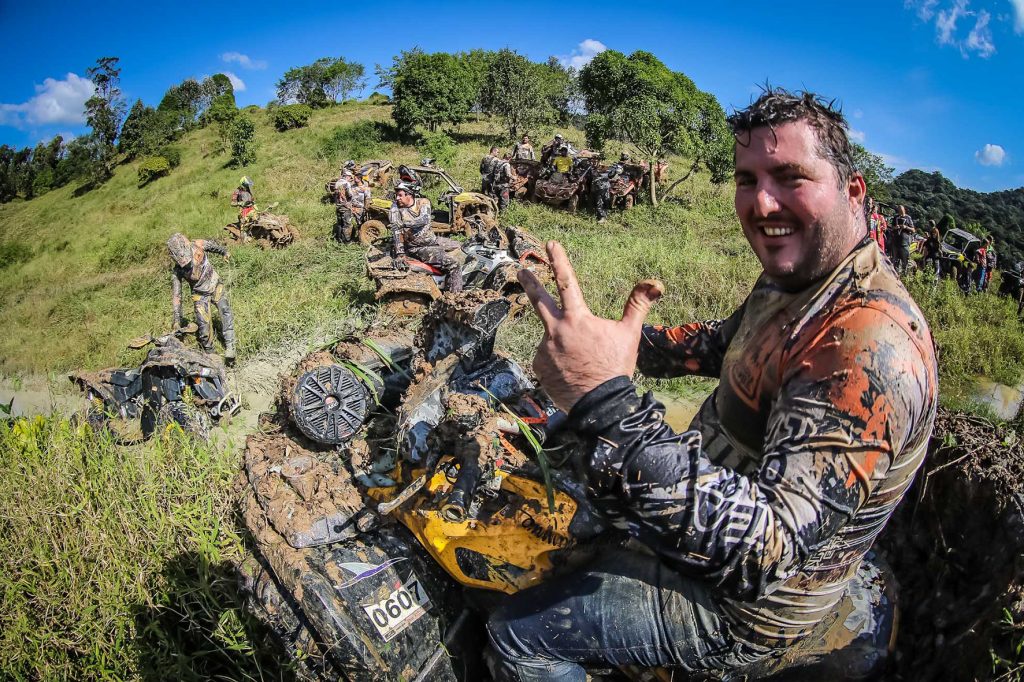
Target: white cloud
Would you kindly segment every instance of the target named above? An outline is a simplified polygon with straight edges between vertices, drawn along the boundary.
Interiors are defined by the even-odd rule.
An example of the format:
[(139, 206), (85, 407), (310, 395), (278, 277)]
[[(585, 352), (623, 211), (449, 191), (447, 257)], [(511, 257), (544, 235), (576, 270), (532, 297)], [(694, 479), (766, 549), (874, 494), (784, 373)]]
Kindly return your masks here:
[(1009, 0), (1014, 10), (1014, 28), (1017, 34), (1024, 34), (1024, 0)]
[(69, 72), (63, 80), (48, 78), (40, 85), (35, 85), (36, 95), (24, 103), (18, 104), (0, 104), (0, 124), (22, 128), (29, 126), (56, 124), (81, 124), (85, 122), (84, 106), (86, 100), (94, 94), (94, 86), (92, 81)]
[(864, 112), (860, 109), (855, 109), (852, 113), (853, 118), (858, 119), (859, 119), (863, 118), (864, 114)]
[(969, 34), (966, 44), (966, 49), (976, 51), (983, 58), (988, 58), (996, 51), (992, 38), (991, 30), (988, 25), (990, 18), (988, 11), (981, 10), (979, 13), (975, 26)]
[(866, 139), (866, 134), (862, 131), (854, 129), (849, 129), (848, 136), (850, 140), (863, 145)]
[[(976, 11), (970, 9), (970, 0), (905, 0), (904, 6), (908, 9), (915, 9), (918, 17), (923, 21), (930, 22), (934, 19), (936, 40), (940, 45), (957, 47), (964, 58), (968, 58), (973, 54), (985, 58), (992, 56), (996, 50), (990, 25), (991, 13), (983, 9)], [(1016, 18), (1015, 27), (1018, 33), (1024, 32), (1024, 0), (1009, 0), (1014, 7)], [(966, 27), (974, 16), (974, 26), (968, 31)]]
[(561, 64), (566, 67), (571, 67), (578, 70), (587, 64), (598, 54), (608, 49), (604, 44), (597, 40), (588, 38), (584, 40), (574, 49), (570, 55), (559, 56), (558, 59)]
[(231, 82), (234, 92), (242, 92), (246, 90), (246, 85), (242, 79), (232, 72), (228, 71), (224, 71), (223, 73)]
[(967, 0), (958, 0), (952, 8), (940, 10), (936, 22), (937, 38), (940, 44), (946, 45), (955, 43), (953, 36), (956, 29), (956, 25), (959, 19), (966, 14)]
[(261, 70), (267, 68), (267, 62), (264, 60), (254, 60), (247, 55), (237, 52), (227, 52), (220, 55), (220, 59), (226, 63), (237, 63), (243, 68), (248, 69)]
[(978, 163), (984, 166), (1002, 166), (1006, 158), (1006, 151), (999, 145), (989, 143), (975, 153), (975, 158)]

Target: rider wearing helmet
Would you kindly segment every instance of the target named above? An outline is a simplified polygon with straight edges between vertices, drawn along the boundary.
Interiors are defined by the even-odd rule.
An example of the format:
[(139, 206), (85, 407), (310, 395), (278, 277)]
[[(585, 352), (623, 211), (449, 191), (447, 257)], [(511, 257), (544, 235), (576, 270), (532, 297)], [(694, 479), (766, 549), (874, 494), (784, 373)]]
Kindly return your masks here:
[(564, 144), (564, 137), (559, 133), (554, 136), (553, 140), (543, 147), (541, 153), (541, 163), (546, 165), (558, 152)]
[(211, 354), (215, 351), (212, 341), (212, 304), (220, 311), (225, 348), (224, 358), (231, 363), (235, 357), (235, 336), (233, 324), (233, 317), (225, 287), (206, 254), (217, 253), (228, 259), (228, 252), (224, 247), (212, 241), (202, 240), (190, 241), (183, 233), (174, 233), (166, 243), (172, 260), (172, 292), (173, 324), (175, 329), (182, 327), (181, 297), (183, 280), (187, 282), (191, 290), (198, 329), (197, 338), (204, 352)]
[(510, 187), (511, 183), (514, 178), (514, 172), (506, 155), (505, 157), (495, 157), (492, 166), (491, 173), (489, 179), (490, 191), (490, 195), (497, 200), (499, 212), (504, 210), (510, 202)]
[(484, 156), (481, 161), (479, 169), (480, 173), (481, 189), (482, 193), (492, 195), (491, 184), (491, 180), (495, 166), (499, 158), (499, 150), (497, 146), (492, 146), (489, 150), (488, 154)]
[(237, 189), (232, 193), (231, 204), (233, 206), (239, 207), (238, 224), (240, 229), (250, 221), (254, 216), (254, 206), (253, 183), (249, 177), (243, 176), (240, 180)]
[(618, 177), (621, 171), (621, 166), (618, 164), (614, 164), (605, 171), (599, 174), (595, 177), (591, 186), (591, 199), (600, 224), (605, 222), (611, 205), (611, 184), (614, 179)]
[(357, 183), (354, 173), (346, 164), (342, 168), (341, 176), (334, 186), (335, 190), (334, 195), (336, 214), (336, 223), (334, 229), (334, 237), (339, 242), (346, 243), (353, 240), (355, 232), (355, 218), (354, 214), (356, 206), (362, 207), (361, 194), (357, 202), (355, 195), (355, 190)]
[(432, 212), (429, 200), (419, 196), (419, 186), (411, 183), (399, 182), (395, 191), (395, 198), (389, 212), (389, 226), (392, 231), (393, 258), (395, 267), (400, 270), (408, 270), (406, 254), (416, 259), (440, 269), (446, 273), (446, 290), (454, 292), (462, 290), (462, 278), (459, 262), (446, 252), (460, 247), (459, 243), (453, 240), (437, 236), (430, 227)]

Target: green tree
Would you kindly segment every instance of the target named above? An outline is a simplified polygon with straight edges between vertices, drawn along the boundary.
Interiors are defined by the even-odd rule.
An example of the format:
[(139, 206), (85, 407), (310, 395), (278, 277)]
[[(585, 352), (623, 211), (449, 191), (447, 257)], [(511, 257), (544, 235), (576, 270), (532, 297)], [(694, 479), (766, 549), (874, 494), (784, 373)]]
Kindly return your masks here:
[(463, 68), (468, 86), (475, 94), (469, 110), (477, 115), (475, 119), (479, 120), (479, 114), (483, 112), (482, 95), (491, 63), (495, 57), (496, 52), (480, 49), (474, 49), (470, 51), (457, 53), (456, 56)]
[(545, 77), (545, 66), (532, 63), (524, 57), (507, 48), (499, 51), (491, 61), (483, 86), (480, 99), (484, 111), (500, 118), (508, 131), (511, 140), (517, 140), (521, 132), (528, 133), (532, 128), (553, 118), (555, 112), (548, 97), (547, 89), (550, 83)]
[(867, 189), (868, 196), (887, 203), (891, 200), (891, 189), (894, 168), (886, 165), (882, 157), (867, 150), (863, 145), (851, 141), (854, 162), (857, 168), (863, 175)]
[(563, 66), (557, 57), (550, 57), (539, 72), (546, 82), (546, 96), (551, 107), (554, 111), (557, 120), (561, 125), (569, 124), (582, 113), (584, 107), (578, 83), (578, 75), (575, 69)]
[(347, 61), (343, 58), (324, 57), (306, 66), (294, 67), (288, 70), (277, 84), (277, 95), (281, 103), (297, 103), (319, 108), (347, 99), (354, 91), (363, 88), (365, 70), (362, 64)]
[[(653, 167), (664, 154), (674, 151), (691, 159), (690, 169), (669, 191), (702, 167), (707, 168), (715, 181), (721, 182), (728, 177), (732, 159), (732, 138), (729, 134), (723, 111), (713, 96), (698, 89), (686, 75), (669, 69), (652, 54), (638, 50), (628, 57), (616, 51), (606, 49), (580, 71), (579, 84), (588, 112), (586, 130), (589, 143), (600, 149), (607, 137), (616, 137), (632, 144)], [(652, 172), (649, 187), (652, 203), (657, 205), (656, 183)]]
[(365, 84), (365, 68), (361, 63), (349, 62), (339, 57), (327, 66), (325, 70), (326, 80), (324, 86), (325, 93), (332, 102), (345, 102), (354, 92), (363, 88)]
[(92, 129), (96, 152), (93, 176), (96, 181), (103, 181), (111, 176), (116, 150), (115, 144), (125, 107), (119, 86), (119, 77), (121, 70), (118, 66), (119, 57), (103, 57), (98, 59), (96, 65), (88, 69), (87, 73), (95, 88), (94, 94), (85, 103), (86, 122)]
[(204, 102), (204, 88), (199, 82), (193, 79), (187, 79), (181, 83), (173, 86), (166, 91), (157, 109), (165, 119), (172, 133), (176, 135), (193, 129), (202, 110)]
[(255, 150), (256, 146), (255, 137), (255, 127), (250, 118), (243, 114), (239, 114), (230, 125), (230, 141), (232, 156), (231, 160), (233, 164), (240, 166), (246, 166), (255, 162), (256, 158)]
[(408, 135), (416, 125), (424, 125), (433, 133), (440, 124), (457, 124), (465, 119), (477, 95), (473, 88), (472, 76), (461, 61), (453, 55), (445, 53), (427, 54), (417, 47), (394, 58), (393, 66), (389, 70), (377, 69), (383, 85), (392, 87), (394, 105), (392, 116), (400, 131)]

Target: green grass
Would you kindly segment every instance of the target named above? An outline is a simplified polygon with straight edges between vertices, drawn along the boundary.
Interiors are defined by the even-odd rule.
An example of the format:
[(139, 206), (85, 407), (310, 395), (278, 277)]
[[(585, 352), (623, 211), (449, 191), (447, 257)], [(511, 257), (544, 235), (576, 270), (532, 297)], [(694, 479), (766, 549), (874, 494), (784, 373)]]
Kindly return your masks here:
[(0, 678), (17, 680), (54, 679), (277, 679), (288, 674), (266, 632), (244, 614), (236, 594), (231, 562), (241, 555), (242, 545), (232, 517), (231, 485), (238, 463), (233, 451), (198, 446), (182, 436), (140, 447), (118, 447), (86, 426), (72, 426), (67, 420), (38, 418), (0, 422), (0, 541)]

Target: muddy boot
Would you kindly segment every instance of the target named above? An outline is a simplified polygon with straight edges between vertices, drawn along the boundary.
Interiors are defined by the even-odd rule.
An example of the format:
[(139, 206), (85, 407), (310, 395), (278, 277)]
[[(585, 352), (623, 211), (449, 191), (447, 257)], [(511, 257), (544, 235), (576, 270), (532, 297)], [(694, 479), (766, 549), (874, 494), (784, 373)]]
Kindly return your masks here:
[(233, 365), (236, 358), (236, 352), (233, 344), (228, 344), (225, 348), (224, 356), (226, 364)]

